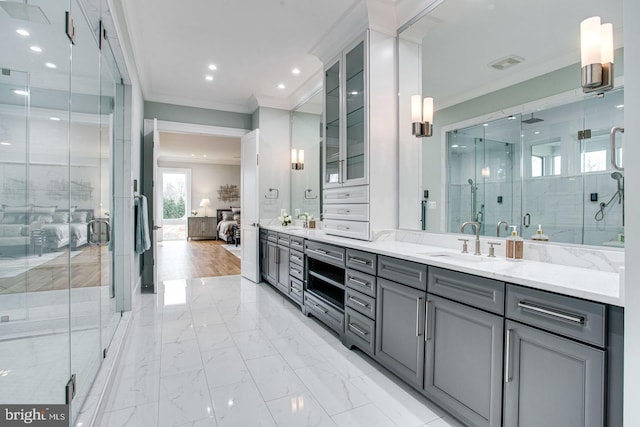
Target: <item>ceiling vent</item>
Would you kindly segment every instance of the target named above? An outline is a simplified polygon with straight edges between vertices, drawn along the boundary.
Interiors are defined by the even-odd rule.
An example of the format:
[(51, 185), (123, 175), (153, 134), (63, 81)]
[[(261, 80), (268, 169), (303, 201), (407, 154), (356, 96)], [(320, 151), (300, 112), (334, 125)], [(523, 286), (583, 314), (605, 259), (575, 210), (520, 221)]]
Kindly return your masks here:
[(519, 64), (525, 60), (524, 58), (516, 55), (512, 54), (494, 61), (488, 64), (489, 66), (498, 70), (504, 70), (512, 67)]

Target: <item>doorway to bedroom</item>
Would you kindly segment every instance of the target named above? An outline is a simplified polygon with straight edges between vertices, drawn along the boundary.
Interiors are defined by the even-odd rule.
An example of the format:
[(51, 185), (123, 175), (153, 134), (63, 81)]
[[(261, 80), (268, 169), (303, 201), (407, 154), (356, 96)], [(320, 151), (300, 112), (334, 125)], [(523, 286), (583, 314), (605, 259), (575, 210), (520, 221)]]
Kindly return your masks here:
[(187, 237), (187, 218), (191, 209), (191, 169), (183, 168), (164, 168), (162, 167), (158, 169), (162, 194), (159, 199), (162, 215), (162, 241), (169, 240), (185, 240)]

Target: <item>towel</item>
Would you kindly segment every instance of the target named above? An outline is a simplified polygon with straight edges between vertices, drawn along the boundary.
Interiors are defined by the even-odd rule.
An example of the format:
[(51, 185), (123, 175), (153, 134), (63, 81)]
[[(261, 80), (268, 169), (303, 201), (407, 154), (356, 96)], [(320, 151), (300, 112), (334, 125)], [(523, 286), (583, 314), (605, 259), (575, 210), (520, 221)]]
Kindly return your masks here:
[(141, 254), (150, 248), (151, 244), (148, 220), (148, 215), (147, 200), (145, 196), (138, 196), (135, 201), (136, 212), (135, 235), (135, 249), (136, 253)]

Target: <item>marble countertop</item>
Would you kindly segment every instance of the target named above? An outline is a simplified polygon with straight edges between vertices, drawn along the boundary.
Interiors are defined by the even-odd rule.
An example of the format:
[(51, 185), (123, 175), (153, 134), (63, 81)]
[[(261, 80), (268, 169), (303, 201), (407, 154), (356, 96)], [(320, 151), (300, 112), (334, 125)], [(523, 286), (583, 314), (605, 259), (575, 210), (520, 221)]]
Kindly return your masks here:
[[(264, 228), (323, 242), (394, 257), (471, 274), (593, 301), (624, 307), (624, 297), (619, 274), (591, 269), (527, 260), (510, 261), (500, 256), (491, 259), (485, 254), (478, 256), (440, 247), (392, 240), (362, 241), (329, 235), (318, 229), (306, 229), (299, 227), (283, 227), (279, 225), (260, 225)], [(469, 249), (473, 250), (473, 242), (469, 242)]]

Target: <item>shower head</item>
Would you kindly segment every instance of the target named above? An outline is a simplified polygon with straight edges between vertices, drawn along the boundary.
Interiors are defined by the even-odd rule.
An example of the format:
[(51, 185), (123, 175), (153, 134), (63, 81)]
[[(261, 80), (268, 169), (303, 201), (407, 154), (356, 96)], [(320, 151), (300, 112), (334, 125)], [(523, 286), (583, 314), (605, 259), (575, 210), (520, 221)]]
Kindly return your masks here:
[(468, 182), (470, 185), (474, 185), (474, 181), (470, 178), (469, 177)]
[(50, 21), (39, 6), (29, 5), (26, 0), (24, 2), (0, 1), (0, 7), (11, 17), (15, 19), (24, 20), (44, 24), (50, 24)]
[(531, 117), (529, 119), (523, 120), (522, 119), (522, 123), (531, 124), (532, 124), (544, 121), (544, 119), (536, 118), (534, 118), (533, 113), (531, 113)]
[(622, 192), (623, 190), (622, 182), (624, 178), (623, 174), (619, 172), (615, 171), (616, 172), (611, 173), (611, 178), (617, 181), (618, 192)]

